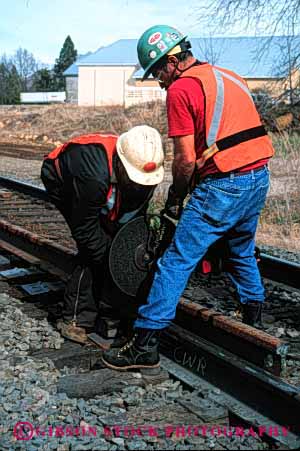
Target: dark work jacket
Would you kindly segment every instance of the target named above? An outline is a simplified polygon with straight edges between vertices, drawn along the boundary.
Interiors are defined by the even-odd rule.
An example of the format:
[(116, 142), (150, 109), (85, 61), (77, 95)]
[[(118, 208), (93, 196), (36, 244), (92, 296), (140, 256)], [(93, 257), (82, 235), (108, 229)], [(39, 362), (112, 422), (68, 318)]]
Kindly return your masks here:
[[(110, 185), (117, 182), (114, 175), (110, 176), (105, 150), (101, 144), (70, 144), (66, 150), (58, 156), (63, 182), (59, 179), (54, 166), (53, 160), (45, 160), (42, 167), (41, 177), (52, 201), (62, 213), (68, 223), (73, 237), (76, 242), (80, 256), (88, 264), (100, 264), (110, 245), (111, 239), (119, 229), (121, 225), (116, 221), (112, 223), (106, 220), (101, 210), (107, 199), (107, 195)], [(146, 211), (149, 199), (153, 191), (153, 187), (141, 187), (137, 192), (128, 190), (124, 193), (121, 192), (121, 198), (120, 209), (118, 217), (122, 216), (126, 213), (131, 212), (142, 206), (138, 213), (142, 214)]]

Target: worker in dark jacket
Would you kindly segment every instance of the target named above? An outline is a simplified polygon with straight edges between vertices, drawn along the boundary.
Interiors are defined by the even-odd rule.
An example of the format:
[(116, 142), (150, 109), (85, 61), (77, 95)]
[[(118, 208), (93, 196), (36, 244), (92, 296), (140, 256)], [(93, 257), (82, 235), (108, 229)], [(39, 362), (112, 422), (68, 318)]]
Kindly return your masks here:
[[(160, 331), (168, 326), (175, 316), (177, 305), (191, 273), (213, 243), (222, 238), (227, 250), (226, 268), (238, 294), (242, 309), (243, 323), (254, 326), (259, 325), (264, 297), (264, 290), (254, 253), (255, 247), (255, 235), (260, 213), (265, 203), (269, 182), (268, 161), (274, 152), (271, 141), (262, 125), (246, 83), (240, 76), (229, 70), (198, 61), (190, 51), (191, 45), (184, 35), (172, 27), (157, 24), (144, 32), (138, 43), (138, 55), (140, 63), (145, 71), (144, 78), (152, 74), (167, 91), (167, 110), (169, 134), (174, 140), (173, 180), (165, 207), (166, 213), (179, 221), (172, 243), (157, 263), (157, 268), (147, 302), (139, 308), (133, 339), (122, 348), (104, 352), (103, 362), (111, 368), (120, 369), (159, 366), (158, 346)], [(189, 191), (191, 195), (183, 210), (183, 202)]]
[(100, 134), (90, 134), (75, 138), (52, 151), (45, 159), (42, 166), (41, 177), (51, 200), (63, 215), (77, 244), (78, 252), (73, 272), (67, 283), (62, 311), (62, 320), (58, 322), (58, 327), (64, 336), (78, 342), (85, 343), (87, 339), (87, 334), (95, 330), (105, 338), (113, 338), (117, 335), (120, 316), (126, 317), (129, 307), (124, 298), (113, 284), (109, 274), (106, 259), (112, 238), (121, 226), (136, 216), (144, 213), (156, 185), (162, 181), (164, 172), (163, 165), (164, 157), (160, 134), (153, 128), (144, 125), (133, 128), (120, 136)]

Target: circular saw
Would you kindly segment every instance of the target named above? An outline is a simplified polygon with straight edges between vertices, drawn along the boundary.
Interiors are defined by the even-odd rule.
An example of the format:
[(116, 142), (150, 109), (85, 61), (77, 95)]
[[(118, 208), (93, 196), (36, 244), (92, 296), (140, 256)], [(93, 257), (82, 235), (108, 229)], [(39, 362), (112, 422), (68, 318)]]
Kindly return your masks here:
[(145, 282), (151, 271), (154, 267), (156, 261), (160, 257), (171, 242), (175, 229), (175, 225), (172, 220), (163, 215), (150, 215), (148, 216), (140, 216), (132, 220), (122, 227), (113, 239), (110, 249), (109, 256), (109, 269), (114, 282), (122, 292), (130, 296), (136, 296), (142, 286)]

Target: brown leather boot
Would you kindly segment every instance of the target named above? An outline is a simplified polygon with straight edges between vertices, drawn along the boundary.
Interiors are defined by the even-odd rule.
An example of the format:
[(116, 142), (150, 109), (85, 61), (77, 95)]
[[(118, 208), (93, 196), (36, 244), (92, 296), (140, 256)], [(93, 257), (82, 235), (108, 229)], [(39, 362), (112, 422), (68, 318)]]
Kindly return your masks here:
[(57, 324), (57, 328), (60, 332), (63, 337), (78, 343), (82, 344), (86, 344), (88, 340), (87, 335), (88, 331), (84, 328), (76, 325), (77, 324), (72, 321), (68, 321), (58, 320), (56, 326)]

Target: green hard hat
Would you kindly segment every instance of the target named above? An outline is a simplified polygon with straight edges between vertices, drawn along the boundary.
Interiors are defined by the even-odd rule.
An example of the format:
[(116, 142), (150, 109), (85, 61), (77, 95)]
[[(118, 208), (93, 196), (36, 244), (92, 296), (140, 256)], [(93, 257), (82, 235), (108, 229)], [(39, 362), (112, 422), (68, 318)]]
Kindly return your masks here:
[(158, 61), (171, 50), (184, 40), (186, 36), (173, 27), (165, 25), (155, 25), (145, 31), (140, 38), (137, 45), (138, 58), (141, 65), (144, 70), (143, 80), (149, 76), (151, 69), (156, 63)]

